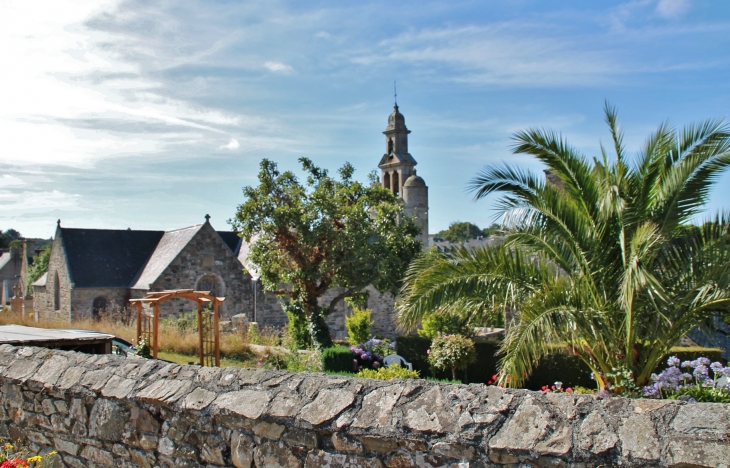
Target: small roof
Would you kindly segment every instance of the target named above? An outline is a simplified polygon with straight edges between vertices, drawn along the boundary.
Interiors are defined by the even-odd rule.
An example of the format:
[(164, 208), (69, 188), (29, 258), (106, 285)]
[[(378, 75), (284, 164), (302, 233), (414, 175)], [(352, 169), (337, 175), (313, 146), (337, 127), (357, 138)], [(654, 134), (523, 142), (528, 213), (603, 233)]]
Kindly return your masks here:
[(136, 282), (132, 285), (132, 289), (149, 289), (150, 285), (159, 277), (170, 264), (200, 230), (204, 224), (200, 224), (191, 227), (165, 232), (156, 247)]
[(40, 287), (46, 286), (47, 282), (47, 272), (46, 272), (37, 280), (31, 285), (35, 287), (37, 286)]
[(20, 325), (5, 325), (0, 327), (0, 344), (27, 344), (32, 345), (37, 343), (60, 342), (89, 341), (112, 340), (114, 335), (94, 331), (78, 330), (50, 329), (22, 326)]

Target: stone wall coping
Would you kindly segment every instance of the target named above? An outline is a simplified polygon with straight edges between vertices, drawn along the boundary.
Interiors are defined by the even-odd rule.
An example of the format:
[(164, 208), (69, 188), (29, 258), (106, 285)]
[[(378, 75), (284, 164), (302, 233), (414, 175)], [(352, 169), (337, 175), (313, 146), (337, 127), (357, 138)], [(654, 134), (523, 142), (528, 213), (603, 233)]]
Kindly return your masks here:
[[(0, 390), (2, 394), (0, 434), (20, 434), (38, 449), (73, 443), (76, 449), (61, 453), (66, 464), (73, 467), (73, 460), (85, 460), (102, 465), (133, 459), (134, 450), (147, 451), (152, 463), (172, 466), (192, 459), (197, 464), (245, 466), (246, 455), (259, 466), (278, 466), (269, 460), (290, 460), (280, 466), (426, 466), (605, 466), (730, 467), (730, 404), (690, 403), (675, 401), (545, 393), (477, 384), (457, 385), (418, 380), (379, 381), (314, 373), (294, 373), (265, 369), (201, 367), (110, 355), (91, 355), (40, 348), (1, 345), (0, 350)], [(88, 421), (88, 432), (74, 436), (74, 420)], [(69, 407), (65, 417), (58, 407)]]

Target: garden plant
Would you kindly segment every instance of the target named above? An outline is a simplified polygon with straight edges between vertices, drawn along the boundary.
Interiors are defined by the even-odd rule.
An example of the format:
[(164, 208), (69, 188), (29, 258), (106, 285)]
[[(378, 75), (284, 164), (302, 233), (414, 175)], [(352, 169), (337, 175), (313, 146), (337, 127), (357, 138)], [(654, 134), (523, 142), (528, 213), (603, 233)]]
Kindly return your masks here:
[(503, 245), (451, 252), (431, 252), (417, 259), (410, 265), (397, 305), (400, 326), (413, 331), (424, 316), (434, 313), (455, 313), (487, 322), (496, 313), (504, 314), (508, 329), (501, 350), (499, 383), (518, 387), (542, 357), (558, 351), (576, 355), (591, 369), (601, 390), (622, 394), (629, 387), (639, 389), (649, 384), (654, 370), (679, 340), (696, 327), (710, 326), (714, 317), (730, 309), (730, 217), (722, 213), (700, 225), (691, 224), (704, 208), (712, 188), (730, 164), (730, 131), (723, 121), (709, 120), (677, 130), (665, 123), (649, 136), (634, 159), (627, 154), (615, 110), (607, 104), (604, 111), (611, 135), (612, 157), (602, 145), (600, 157), (588, 159), (553, 131), (531, 129), (515, 135), (514, 153), (533, 156), (547, 168), (547, 178), (507, 164), (488, 166), (470, 183), (477, 200), (500, 192), (503, 196), (497, 203), (506, 233)]
[(657, 398), (679, 399), (692, 402), (705, 402), (730, 403), (730, 367), (724, 366), (719, 362), (712, 362), (708, 359), (703, 357), (690, 361), (681, 362), (675, 355), (667, 360), (668, 367), (659, 374), (651, 374), (652, 384), (644, 387), (643, 394), (648, 397)]

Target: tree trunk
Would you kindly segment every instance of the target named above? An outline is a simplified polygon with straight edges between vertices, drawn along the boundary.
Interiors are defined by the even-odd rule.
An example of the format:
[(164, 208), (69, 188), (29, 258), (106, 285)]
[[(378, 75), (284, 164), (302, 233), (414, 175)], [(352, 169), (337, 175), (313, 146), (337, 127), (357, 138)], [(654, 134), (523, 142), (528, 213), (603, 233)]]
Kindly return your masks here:
[(457, 380), (456, 375), (456, 370), (455, 366), (452, 366), (452, 380), (455, 381)]
[(324, 310), (317, 308), (317, 310), (309, 315), (309, 331), (315, 348), (322, 349), (332, 347), (334, 343), (331, 338), (329, 328), (325, 321)]

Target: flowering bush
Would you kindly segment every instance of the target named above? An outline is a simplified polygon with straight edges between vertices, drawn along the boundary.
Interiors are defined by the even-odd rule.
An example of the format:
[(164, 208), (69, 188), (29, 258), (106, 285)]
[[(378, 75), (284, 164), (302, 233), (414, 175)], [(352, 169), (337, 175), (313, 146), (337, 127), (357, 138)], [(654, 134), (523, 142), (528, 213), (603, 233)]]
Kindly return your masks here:
[(429, 362), (437, 369), (444, 370), (451, 367), (452, 373), (452, 379), (456, 381), (456, 369), (463, 369), (476, 360), (476, 355), (473, 341), (461, 335), (455, 334), (447, 335), (434, 339), (430, 348), (427, 352)]
[(389, 380), (398, 378), (402, 379), (415, 378), (419, 378), (419, 374), (418, 371), (409, 370), (409, 369), (401, 367), (397, 364), (393, 364), (387, 367), (384, 366), (377, 369), (363, 369), (358, 372), (355, 377), (362, 378), (367, 378), (381, 380)]
[(13, 444), (5, 443), (2, 450), (0, 450), (0, 468), (39, 468), (53, 465), (54, 457), (57, 452), (51, 452), (43, 456), (39, 455), (27, 457), (24, 450), (17, 450)]
[(676, 356), (672, 356), (666, 363), (670, 366), (659, 374), (652, 374), (653, 385), (644, 387), (643, 392), (645, 396), (653, 398), (660, 398), (679, 399), (691, 402), (711, 402), (730, 403), (730, 367), (726, 367), (718, 362), (711, 363), (708, 358), (702, 357), (692, 361), (681, 362)]
[(354, 372), (358, 372), (363, 369), (377, 369), (383, 365), (383, 358), (388, 355), (395, 354), (396, 343), (386, 339), (382, 340), (374, 338), (356, 346), (351, 346), (350, 349), (353, 353), (353, 368)]

